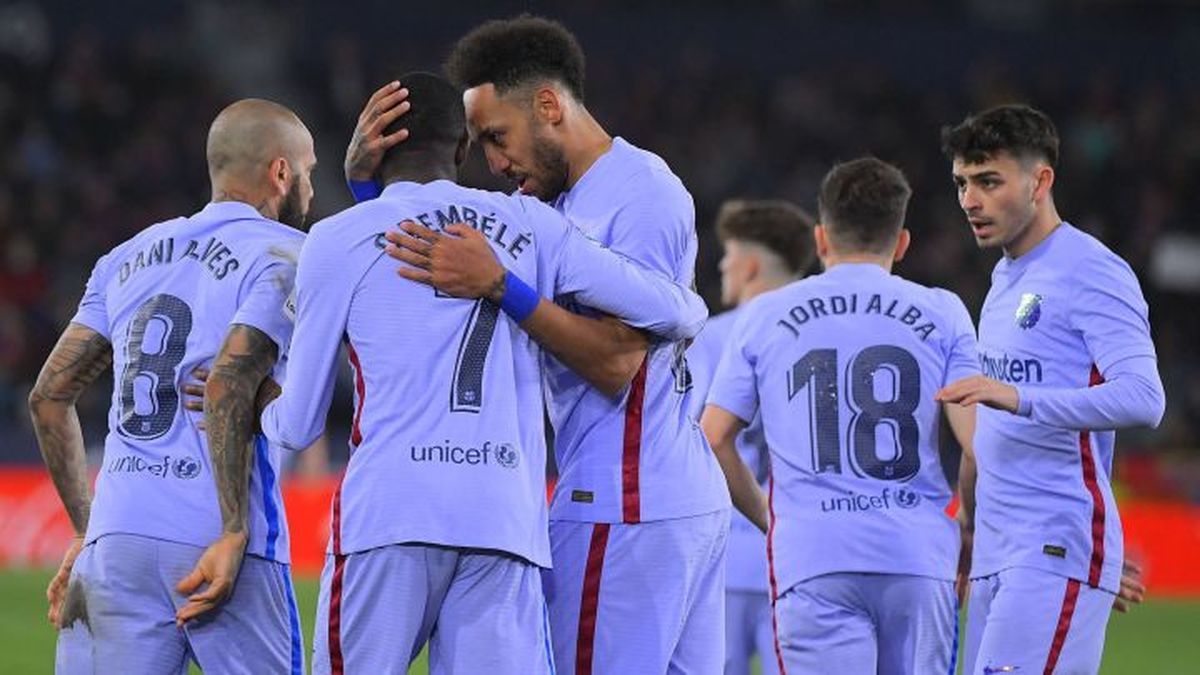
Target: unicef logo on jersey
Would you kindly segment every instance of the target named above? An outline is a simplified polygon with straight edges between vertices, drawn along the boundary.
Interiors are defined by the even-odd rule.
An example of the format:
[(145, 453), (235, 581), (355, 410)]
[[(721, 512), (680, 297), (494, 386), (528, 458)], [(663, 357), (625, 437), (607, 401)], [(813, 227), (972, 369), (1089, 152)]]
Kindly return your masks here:
[(176, 460), (172, 466), (172, 470), (175, 476), (180, 479), (189, 480), (198, 476), (201, 471), (201, 464), (193, 458), (185, 457)]
[(511, 444), (505, 443), (501, 443), (496, 450), (496, 457), (497, 463), (503, 467), (510, 469), (515, 469), (520, 465), (520, 460), (518, 452)]
[(1027, 330), (1035, 326), (1039, 320), (1042, 312), (1041, 307), (1042, 296), (1032, 293), (1024, 293), (1021, 297), (1020, 301), (1015, 313), (1015, 321), (1020, 328)]
[(921, 498), (917, 492), (906, 488), (901, 488), (895, 492), (894, 498), (897, 505), (904, 509), (912, 509), (919, 505)]

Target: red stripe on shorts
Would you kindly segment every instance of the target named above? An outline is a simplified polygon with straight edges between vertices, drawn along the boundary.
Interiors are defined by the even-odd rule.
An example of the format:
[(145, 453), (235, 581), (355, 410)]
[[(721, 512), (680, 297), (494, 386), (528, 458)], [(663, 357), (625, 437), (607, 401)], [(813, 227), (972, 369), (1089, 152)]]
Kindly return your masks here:
[(640, 523), (640, 493), (639, 480), (643, 409), (649, 354), (647, 354), (632, 381), (626, 406), (624, 432), (622, 462), (622, 501), (623, 523)]
[(1080, 581), (1069, 578), (1063, 601), (1053, 641), (1049, 652), (1044, 670), (1044, 675), (1052, 675), (1064, 645), (1077, 601), (1080, 588)]
[(331, 527), (332, 548), (334, 556), (334, 569), (331, 581), (328, 623), (328, 648), (332, 675), (343, 675), (343, 657), (340, 639), (341, 610), (344, 573), (346, 556), (342, 554), (340, 530), (341, 522), (341, 480), (333, 496)]
[(773, 537), (775, 522), (773, 507), (773, 475), (769, 475), (768, 490), (768, 500), (769, 522), (767, 534), (767, 552), (772, 611), (771, 615), (774, 646), (775, 653), (781, 675), (787, 675), (779, 639), (778, 626), (776, 615), (776, 604), (778, 593), (774, 562)]
[[(1092, 517), (1092, 553), (1089, 566), (1088, 583), (1090, 587), (1097, 588), (1100, 582), (1105, 553), (1105, 536), (1106, 506), (1097, 479), (1097, 461), (1092, 450), (1089, 430), (1082, 430), (1079, 439), (1083, 480), (1093, 502)], [(1105, 381), (1094, 364), (1089, 379), (1089, 386), (1095, 386)]]
[(582, 591), (576, 649), (576, 675), (591, 675), (600, 586), (604, 559), (610, 527), (609, 523), (596, 523), (593, 527), (588, 553)]

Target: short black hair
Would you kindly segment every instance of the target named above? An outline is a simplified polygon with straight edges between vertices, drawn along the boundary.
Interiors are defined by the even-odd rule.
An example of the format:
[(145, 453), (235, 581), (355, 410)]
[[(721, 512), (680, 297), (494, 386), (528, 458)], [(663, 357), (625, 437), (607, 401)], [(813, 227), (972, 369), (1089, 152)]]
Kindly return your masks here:
[(400, 76), (399, 81), (409, 92), (407, 99), (411, 107), (407, 112), (385, 128), (385, 133), (390, 134), (402, 128), (408, 129), (409, 135), (405, 141), (392, 147), (385, 156), (385, 161), (392, 152), (422, 151), (434, 146), (443, 146), (454, 150), (465, 132), (466, 123), (461, 91), (443, 77), (429, 72), (412, 72)]
[(1024, 104), (1009, 104), (995, 107), (967, 117), (958, 126), (944, 126), (941, 133), (943, 154), (950, 160), (960, 159), (970, 164), (978, 164), (993, 159), (998, 152), (1007, 152), (1017, 159), (1037, 158), (1043, 160), (1053, 167), (1057, 164), (1059, 153), (1059, 137), (1053, 121), (1043, 112)]
[(835, 165), (822, 180), (819, 193), (819, 210), (821, 221), (835, 242), (854, 251), (885, 253), (903, 227), (907, 205), (912, 193), (909, 184), (901, 169), (874, 157), (864, 157)]
[(715, 226), (718, 238), (722, 242), (732, 239), (760, 244), (780, 257), (792, 274), (798, 275), (810, 269), (815, 257), (815, 246), (812, 233), (814, 220), (810, 214), (792, 202), (784, 200), (746, 200), (736, 199), (724, 202), (719, 209)]
[(574, 35), (559, 22), (524, 14), (511, 19), (489, 21), (474, 29), (456, 43), (444, 67), (446, 73), (457, 86), (466, 89), (492, 83), (500, 94), (537, 80), (552, 80), (562, 83), (579, 102), (584, 101), (584, 54)]

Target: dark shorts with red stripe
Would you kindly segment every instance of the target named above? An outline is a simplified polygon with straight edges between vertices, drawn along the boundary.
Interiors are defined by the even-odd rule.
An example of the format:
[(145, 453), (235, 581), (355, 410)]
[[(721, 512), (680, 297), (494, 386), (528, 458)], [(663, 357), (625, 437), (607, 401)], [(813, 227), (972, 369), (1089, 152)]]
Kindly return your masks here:
[(968, 603), (964, 668), (964, 675), (997, 675), (1010, 672), (1025, 675), (1032, 673), (1087, 675), (1097, 673), (1100, 667), (1107, 622), (1115, 600), (1114, 594), (1079, 581), (1034, 568), (1014, 567), (996, 574), (972, 580)]
[(718, 675), (723, 671), (724, 651), (725, 548), (728, 535), (730, 512), (726, 510), (697, 516), (632, 524), (551, 521), (550, 534), (554, 568), (543, 572), (543, 585), (549, 610), (557, 675), (586, 675), (677, 672)]

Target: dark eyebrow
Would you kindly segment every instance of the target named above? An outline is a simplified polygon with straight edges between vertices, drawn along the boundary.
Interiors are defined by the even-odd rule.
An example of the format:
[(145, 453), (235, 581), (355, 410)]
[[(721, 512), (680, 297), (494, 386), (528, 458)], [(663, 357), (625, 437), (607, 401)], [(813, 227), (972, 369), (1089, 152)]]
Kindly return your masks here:
[(994, 170), (990, 170), (972, 174), (965, 177), (971, 180), (978, 180), (996, 178), (1000, 178), (1000, 173)]

